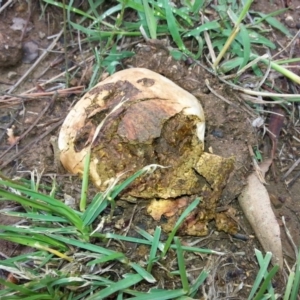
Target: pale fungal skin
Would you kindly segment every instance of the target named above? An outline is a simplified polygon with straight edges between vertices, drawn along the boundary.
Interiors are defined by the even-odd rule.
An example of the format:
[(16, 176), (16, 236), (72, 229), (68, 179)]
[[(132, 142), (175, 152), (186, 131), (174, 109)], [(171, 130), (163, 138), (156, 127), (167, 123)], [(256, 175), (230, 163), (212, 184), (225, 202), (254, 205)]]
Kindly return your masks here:
[[(75, 174), (82, 174), (84, 169), (84, 159), (92, 142), (90, 168), (90, 177), (93, 182), (101, 191), (105, 191), (110, 183), (116, 178), (123, 174), (122, 180), (148, 165), (154, 164), (166, 167), (156, 169), (153, 173), (138, 177), (118, 197), (133, 202), (156, 199), (167, 199), (173, 201), (179, 215), (183, 209), (181, 197), (186, 196), (186, 206), (193, 197), (202, 197), (202, 201), (182, 232), (186, 234), (202, 236), (208, 233), (207, 223), (212, 219), (216, 219), (217, 229), (235, 233), (237, 229), (235, 224), (224, 215), (216, 214), (216, 206), (228, 178), (234, 167), (235, 158), (225, 158), (204, 152), (205, 117), (201, 104), (195, 97), (168, 79), (148, 69), (136, 68), (118, 72), (101, 82), (83, 96), (70, 112), (65, 120), (60, 132), (58, 141), (61, 162), (68, 171)], [(177, 216), (177, 212), (167, 224), (172, 229)], [(166, 211), (163, 206), (170, 202), (161, 202), (161, 210)], [(170, 211), (169, 216), (175, 213)]]
[[(65, 168), (72, 173), (79, 174), (83, 173), (84, 158), (87, 152), (89, 144), (79, 152), (75, 152), (73, 144), (77, 133), (85, 124), (88, 117), (87, 108), (96, 103), (100, 107), (105, 105), (105, 97), (109, 96), (109, 91), (104, 90), (99, 93), (93, 94), (96, 89), (106, 84), (115, 83), (119, 81), (128, 81), (138, 89), (144, 91), (140, 97), (158, 97), (167, 101), (171, 101), (173, 108), (179, 111), (183, 109), (184, 114), (189, 115), (195, 115), (199, 117), (199, 121), (197, 125), (197, 136), (202, 143), (204, 149), (205, 119), (203, 109), (200, 103), (194, 96), (178, 86), (167, 78), (150, 70), (141, 68), (133, 68), (117, 72), (96, 85), (93, 89), (81, 98), (72, 109), (66, 118), (63, 124), (59, 135), (58, 146), (61, 152), (61, 161)], [(143, 81), (144, 78), (154, 80), (155, 84), (148, 86)], [(146, 87), (146, 92), (145, 89), (144, 84)]]

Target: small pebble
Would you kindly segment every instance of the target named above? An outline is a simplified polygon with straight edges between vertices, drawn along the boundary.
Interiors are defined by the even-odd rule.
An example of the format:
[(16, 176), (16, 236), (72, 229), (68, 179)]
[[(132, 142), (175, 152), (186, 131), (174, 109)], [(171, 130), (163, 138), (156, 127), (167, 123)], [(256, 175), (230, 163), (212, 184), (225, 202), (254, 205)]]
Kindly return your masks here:
[(38, 46), (35, 42), (31, 41), (29, 41), (24, 43), (22, 49), (23, 47), (23, 53), (22, 62), (26, 64), (30, 64), (33, 63), (38, 56), (39, 54), (38, 50)]
[(46, 35), (44, 32), (39, 31), (38, 34), (40, 39), (44, 39)]
[(215, 130), (212, 130), (211, 134), (216, 137), (221, 138), (225, 137), (224, 136), (224, 134), (222, 130), (218, 129), (213, 129)]
[(292, 16), (291, 15), (287, 15), (286, 19), (285, 17), (285, 22), (288, 27), (291, 28), (295, 28), (296, 26), (296, 24)]
[(271, 202), (273, 205), (275, 209), (281, 208), (283, 204), (279, 199), (279, 197), (278, 196), (273, 194), (274, 193), (271, 193), (269, 194)]
[(7, 78), (10, 80), (12, 80), (16, 78), (18, 74), (16, 73), (18, 72), (11, 71), (7, 74)]

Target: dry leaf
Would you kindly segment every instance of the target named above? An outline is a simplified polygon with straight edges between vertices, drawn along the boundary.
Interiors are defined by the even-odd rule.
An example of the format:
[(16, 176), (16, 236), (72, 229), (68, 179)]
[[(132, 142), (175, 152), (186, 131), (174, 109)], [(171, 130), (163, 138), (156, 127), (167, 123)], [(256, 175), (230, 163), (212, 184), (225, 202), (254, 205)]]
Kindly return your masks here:
[[(253, 172), (247, 179), (247, 184), (239, 197), (239, 203), (252, 227), (257, 237), (266, 252), (268, 251), (273, 253), (272, 261), (273, 265), (278, 264), (281, 269), (283, 265), (282, 245), (280, 235), (280, 228), (275, 215), (272, 209), (268, 192), (257, 176), (256, 172)], [(264, 175), (273, 161), (270, 159), (262, 163), (259, 167)]]
[(163, 215), (167, 216), (165, 217), (170, 217), (174, 215), (175, 215), (178, 210), (179, 209), (187, 205), (187, 200), (184, 196), (182, 198), (170, 200), (152, 200), (147, 209), (148, 214), (152, 216), (153, 219), (159, 221)]

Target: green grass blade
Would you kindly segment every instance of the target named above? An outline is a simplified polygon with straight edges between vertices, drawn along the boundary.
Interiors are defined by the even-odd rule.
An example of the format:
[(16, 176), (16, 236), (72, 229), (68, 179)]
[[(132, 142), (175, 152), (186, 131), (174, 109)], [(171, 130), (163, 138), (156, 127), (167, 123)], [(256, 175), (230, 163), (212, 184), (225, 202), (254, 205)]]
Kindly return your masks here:
[(81, 212), (84, 212), (86, 210), (87, 198), (87, 194), (89, 178), (90, 162), (91, 154), (91, 150), (89, 146), (84, 162), (84, 169), (82, 181), (81, 194), (81, 198), (79, 208)]
[(88, 300), (95, 300), (104, 299), (109, 296), (119, 291), (121, 291), (138, 283), (143, 280), (143, 277), (138, 274), (133, 274), (135, 275), (130, 275), (123, 279), (117, 282), (112, 284), (106, 288), (102, 290), (87, 298), (85, 299)]
[(15, 266), (16, 263), (18, 263), (26, 261), (29, 259), (34, 258), (41, 257), (45, 255), (45, 252), (43, 251), (35, 251), (37, 252), (23, 254), (18, 256), (6, 259), (5, 260), (1, 260), (1, 265), (8, 266)]
[(155, 171), (157, 167), (162, 167), (158, 165), (149, 165), (139, 170), (132, 175), (126, 179), (120, 184), (116, 185), (113, 191), (111, 192), (110, 197), (113, 199), (124, 189), (137, 178), (140, 176), (145, 174), (149, 172), (153, 172)]
[(163, 0), (163, 3), (166, 15), (168, 27), (171, 35), (174, 41), (178, 47), (181, 51), (185, 51), (186, 49), (184, 44), (180, 36), (178, 28), (175, 17), (174, 17), (171, 6), (168, 0)]
[(108, 203), (107, 199), (105, 198), (103, 193), (97, 193), (94, 197), (91, 203), (88, 207), (84, 213), (82, 217), (83, 221), (83, 225), (86, 226), (92, 224), (94, 221), (105, 208), (107, 207)]
[(191, 211), (195, 209), (199, 204), (200, 203), (200, 199), (198, 198), (192, 202), (182, 214), (177, 221), (175, 225), (166, 242), (164, 248), (162, 255), (163, 258), (166, 254), (176, 233), (180, 226), (183, 222), (185, 218), (189, 215)]
[(25, 213), (9, 211), (5, 212), (6, 211), (1, 211), (0, 213), (1, 213), (8, 216), (18, 217), (23, 218), (30, 219), (34, 221), (49, 222), (53, 223), (54, 222), (58, 222), (65, 223), (69, 221), (64, 218), (50, 215), (35, 213)]
[(0, 195), (6, 197), (7, 199), (15, 201), (23, 205), (27, 206), (46, 211), (47, 212), (52, 212), (56, 214), (66, 218), (82, 232), (84, 231), (83, 223), (81, 219), (75, 211), (65, 204), (58, 200), (54, 198), (38, 192), (28, 189), (23, 186), (5, 181), (0, 180), (1, 185), (7, 186), (19, 191), (24, 194), (30, 197), (32, 199), (28, 199), (6, 191), (0, 188)]
[(250, 56), (250, 41), (247, 29), (246, 28), (242, 23), (240, 26), (240, 32), (239, 34), (243, 42), (243, 60), (239, 68), (239, 70), (243, 68), (249, 62)]
[(196, 294), (199, 288), (204, 282), (208, 276), (209, 274), (210, 273), (205, 270), (202, 270), (202, 271), (198, 277), (190, 288), (190, 295), (191, 297), (195, 297)]
[(177, 247), (176, 251), (177, 255), (178, 264), (182, 285), (184, 291), (189, 292), (189, 284), (186, 272), (184, 257), (180, 242), (178, 238), (174, 236), (174, 240)]
[(156, 39), (157, 37), (157, 23), (153, 13), (153, 9), (151, 9), (149, 5), (148, 0), (143, 0), (144, 12), (145, 14), (148, 27), (151, 39)]
[[(2, 199), (3, 201), (7, 200), (11, 200), (16, 202), (24, 206), (30, 206), (33, 208), (50, 212), (51, 210), (51, 208), (47, 205), (43, 203), (33, 201), (24, 197), (13, 193), (2, 189), (1, 187), (0, 189), (0, 196), (4, 197), (2, 198), (0, 198), (0, 202)], [(5, 181), (4, 184), (0, 179), (0, 184), (5, 185)], [(16, 190), (18, 190), (17, 187)]]
[(152, 242), (147, 240), (141, 239), (134, 237), (130, 237), (116, 234), (110, 233), (108, 233), (104, 235), (101, 235), (101, 237), (104, 237), (108, 239), (113, 239), (117, 240), (130, 242), (133, 243), (140, 244), (151, 245), (152, 243)]
[(254, 298), (254, 300), (258, 300), (262, 299), (263, 296), (265, 291), (266, 291), (268, 287), (271, 283), (271, 281), (279, 269), (279, 266), (277, 265), (273, 267), (266, 277), (258, 292)]
[(51, 237), (55, 239), (65, 243), (65, 244), (72, 245), (79, 248), (88, 250), (93, 252), (102, 254), (106, 255), (110, 255), (114, 253), (118, 253), (118, 252), (104, 248), (97, 245), (94, 245), (90, 243), (82, 242), (78, 240), (70, 238), (67, 238), (59, 235), (55, 235), (49, 234), (49, 237)]
[(297, 258), (295, 274), (295, 277), (291, 294), (290, 300), (297, 299), (297, 295), (299, 295), (300, 285), (300, 248), (299, 246), (299, 250)]
[(148, 260), (147, 271), (151, 273), (152, 267), (154, 263), (157, 259), (158, 255), (157, 254), (158, 248), (161, 232), (161, 227), (157, 226), (154, 233), (152, 243)]
[(215, 21), (210, 21), (212, 22), (207, 22), (196, 28), (192, 30), (187, 32), (187, 33), (183, 35), (183, 37), (198, 36), (203, 32), (208, 30), (219, 29), (220, 27), (220, 26), (219, 22)]
[[(80, 15), (90, 19), (95, 20), (95, 19), (92, 15), (85, 12), (79, 9), (73, 7), (67, 6), (67, 9), (72, 12)], [(42, 0), (45, 2), (52, 5), (62, 8), (64, 8), (64, 7), (63, 3), (57, 2), (58, 1), (48, 0)]]
[[(243, 20), (246, 16), (249, 11), (251, 5), (253, 1), (254, 0), (247, 0), (246, 3), (243, 3), (244, 5), (242, 10), (239, 16), (236, 24), (234, 25), (239, 25)], [(244, 2), (243, 0), (242, 2)]]
[(252, 25), (260, 24), (259, 23), (264, 21), (264, 20), (270, 24), (273, 27), (280, 31), (288, 37), (292, 37), (292, 36), (289, 30), (279, 21), (275, 18), (274, 17), (287, 11), (289, 9), (285, 8), (276, 11), (269, 14), (265, 14), (261, 12), (252, 12), (256, 14), (257, 14), (262, 18), (256, 18), (255, 20), (255, 24)]
[(291, 292), (293, 287), (295, 275), (295, 272), (291, 271), (288, 278), (288, 282), (287, 282), (284, 295), (283, 300), (289, 300), (290, 298)]
[(143, 277), (143, 279), (150, 283), (155, 283), (156, 281), (156, 279), (148, 272), (142, 267), (139, 265), (135, 263), (129, 263), (130, 266), (142, 277)]
[(260, 260), (260, 269), (257, 275), (254, 283), (249, 296), (248, 295), (248, 300), (254, 299), (253, 298), (254, 296), (259, 287), (260, 284), (263, 278), (267, 272), (267, 269), (271, 260), (272, 254), (269, 252), (267, 252), (265, 257), (262, 261), (261, 258), (262, 256), (260, 251), (256, 249), (255, 248), (255, 252), (258, 260)]
[(256, 31), (252, 30), (248, 30), (249, 37), (251, 42), (255, 44), (260, 44), (264, 45), (269, 48), (272, 49), (276, 49), (276, 45), (272, 42), (271, 43), (270, 39), (266, 38), (260, 34)]
[(198, 14), (200, 10), (204, 5), (205, 1), (203, 0), (195, 0), (193, 4), (191, 12), (194, 14)]
[[(40, 245), (41, 246), (46, 247), (54, 247), (66, 251), (67, 247), (62, 243), (58, 242), (55, 238), (51, 238), (40, 234), (36, 234), (32, 233), (29, 237), (23, 234), (15, 233), (11, 231), (6, 230), (4, 233), (0, 233), (0, 238), (14, 242), (27, 246), (36, 248), (41, 249)], [(16, 231), (21, 232), (20, 228), (16, 228)], [(5, 230), (5, 227), (9, 227), (7, 226), (1, 226), (1, 228)]]
[(160, 300), (177, 299), (178, 297), (186, 295), (186, 293), (183, 289), (173, 290), (162, 290), (152, 289), (145, 295), (139, 295), (135, 297), (131, 298), (128, 299), (133, 300)]
[(228, 72), (242, 65), (244, 58), (242, 57), (236, 57), (234, 58), (221, 63), (220, 66), (220, 68), (221, 72), (226, 74)]
[(108, 255), (101, 257), (101, 258), (90, 261), (85, 265), (89, 266), (93, 266), (92, 265), (104, 263), (110, 261), (124, 259), (126, 258), (124, 254), (119, 252), (117, 252), (110, 255)]
[(25, 287), (23, 286), (25, 285), (18, 285), (2, 279), (1, 277), (0, 280), (0, 284), (4, 285), (2, 286), (7, 286), (13, 290), (16, 291), (20, 292), (23, 295), (30, 295), (32, 296), (36, 294), (36, 293), (32, 291), (32, 290)]

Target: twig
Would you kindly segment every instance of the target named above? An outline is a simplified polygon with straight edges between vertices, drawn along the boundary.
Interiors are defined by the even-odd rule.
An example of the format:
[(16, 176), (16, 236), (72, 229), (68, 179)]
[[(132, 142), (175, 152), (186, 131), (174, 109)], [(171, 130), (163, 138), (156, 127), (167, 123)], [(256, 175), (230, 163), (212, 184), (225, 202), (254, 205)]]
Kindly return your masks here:
[(50, 45), (41, 55), (37, 60), (22, 77), (8, 90), (8, 93), (10, 93), (16, 89), (26, 78), (38, 65), (47, 55), (56, 45), (63, 32), (63, 30), (61, 30), (58, 34), (57, 36)]
[(129, 222), (128, 226), (125, 228), (124, 232), (124, 236), (127, 236), (129, 230), (131, 226), (133, 219), (134, 216), (136, 212), (137, 205), (135, 205), (132, 211), (132, 212)]
[[(60, 77), (64, 76), (66, 72), (70, 72), (71, 71), (79, 66), (80, 66), (88, 62), (89, 62), (94, 59), (94, 56), (92, 56), (81, 62), (78, 65), (71, 67), (67, 70), (55, 76), (44, 82), (38, 85), (42, 86), (41, 87), (46, 85), (46, 84), (50, 83), (54, 81)], [(37, 89), (34, 87), (22, 93), (21, 92), (21, 96), (24, 96)]]
[(16, 145), (34, 128), (37, 124), (39, 120), (43, 117), (45, 113), (54, 102), (56, 97), (54, 95), (51, 100), (38, 116), (37, 118), (32, 124), (21, 136), (17, 138), (16, 142), (15, 142), (5, 151), (0, 155), (0, 159), (7, 153)]
[(282, 180), (286, 179), (289, 174), (297, 167), (300, 162), (300, 158), (295, 162), (294, 163), (289, 169), (282, 177)]
[(35, 144), (39, 142), (41, 140), (46, 136), (49, 134), (63, 123), (64, 119), (63, 117), (60, 121), (55, 124), (45, 132), (34, 140), (29, 143), (20, 151), (5, 162), (1, 164), (2, 169), (3, 168), (7, 166), (9, 164), (14, 160), (26, 150), (29, 148), (30, 148)]
[(214, 90), (212, 88), (209, 83), (208, 79), (205, 79), (205, 83), (207, 87), (210, 91), (212, 93), (220, 99), (230, 105), (232, 105), (236, 107), (237, 108), (239, 107), (234, 103), (230, 101), (224, 97), (220, 95)]
[(286, 183), (287, 187), (289, 188), (293, 187), (292, 186), (300, 176), (300, 170), (294, 177), (294, 178)]
[(299, 29), (298, 31), (294, 36), (290, 42), (284, 47), (282, 47), (281, 51), (277, 52), (276, 54), (272, 56), (272, 60), (274, 60), (276, 56), (280, 55), (283, 51), (287, 51), (288, 50), (286, 49), (290, 47), (292, 43), (294, 43), (295, 40), (298, 39), (298, 38), (300, 31)]
[[(41, 97), (57, 95), (58, 96), (62, 95), (63, 96), (67, 94), (83, 93), (82, 92), (85, 86), (78, 86), (70, 88), (58, 90), (49, 92), (34, 93), (23, 95), (24, 94), (18, 95), (10, 95), (13, 97), (4, 100), (0, 100), (0, 103), (5, 103), (13, 101), (19, 101), (19, 97), (20, 98), (24, 100), (33, 100), (37, 98), (41, 98)], [(3, 93), (2, 94), (9, 95), (11, 94)]]
[(34, 5), (31, 0), (27, 1), (28, 6), (28, 10), (27, 12), (28, 14), (25, 25), (22, 31), (21, 37), (20, 38), (20, 42), (22, 42), (26, 33), (26, 32), (28, 25), (29, 22), (32, 14), (33, 6)]
[(8, 0), (0, 9), (0, 15), (2, 11), (14, 1), (15, 0)]
[(292, 237), (286, 225), (285, 219), (284, 216), (282, 216), (282, 220), (286, 234), (287, 234), (288, 239), (292, 246), (294, 251), (295, 251), (295, 255), (297, 261), (298, 258), (298, 251), (297, 247), (294, 242)]

